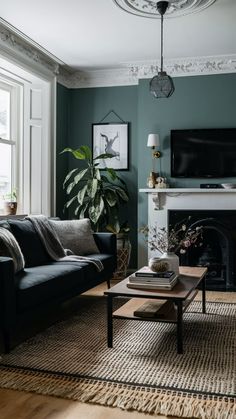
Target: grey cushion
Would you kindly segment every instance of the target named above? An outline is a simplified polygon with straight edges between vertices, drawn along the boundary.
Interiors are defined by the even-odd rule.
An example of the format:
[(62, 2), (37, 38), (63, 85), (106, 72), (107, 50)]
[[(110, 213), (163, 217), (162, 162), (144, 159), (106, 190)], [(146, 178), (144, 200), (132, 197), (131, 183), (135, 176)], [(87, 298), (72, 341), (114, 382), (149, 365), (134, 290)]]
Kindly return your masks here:
[(53, 226), (55, 230), (58, 235), (63, 247), (66, 249), (70, 249), (75, 255), (81, 255), (96, 254), (100, 252), (96, 244), (93, 236), (93, 232), (91, 228), (90, 219), (82, 219), (80, 220), (73, 220), (59, 221), (49, 220), (51, 225)]

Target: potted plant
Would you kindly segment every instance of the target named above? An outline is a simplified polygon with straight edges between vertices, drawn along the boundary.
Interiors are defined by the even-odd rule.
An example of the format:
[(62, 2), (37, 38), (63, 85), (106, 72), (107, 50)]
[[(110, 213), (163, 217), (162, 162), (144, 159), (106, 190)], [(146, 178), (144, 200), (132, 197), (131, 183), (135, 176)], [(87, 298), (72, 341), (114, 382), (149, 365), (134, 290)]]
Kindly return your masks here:
[(66, 208), (73, 206), (75, 216), (79, 218), (88, 217), (91, 221), (94, 231), (100, 231), (105, 230), (106, 226), (110, 224), (110, 220), (118, 219), (119, 206), (129, 201), (129, 198), (126, 184), (117, 174), (115, 170), (111, 168), (98, 169), (99, 160), (115, 157), (112, 154), (105, 153), (93, 158), (91, 148), (85, 145), (81, 145), (78, 149), (65, 148), (62, 153), (69, 152), (77, 160), (85, 162), (85, 168), (76, 168), (70, 171), (66, 177), (63, 186), (70, 197), (69, 201), (65, 205)]
[(4, 204), (3, 202), (4, 210), (4, 215), (16, 215), (17, 209), (17, 194), (16, 189), (13, 189), (11, 193), (5, 195), (4, 198)]

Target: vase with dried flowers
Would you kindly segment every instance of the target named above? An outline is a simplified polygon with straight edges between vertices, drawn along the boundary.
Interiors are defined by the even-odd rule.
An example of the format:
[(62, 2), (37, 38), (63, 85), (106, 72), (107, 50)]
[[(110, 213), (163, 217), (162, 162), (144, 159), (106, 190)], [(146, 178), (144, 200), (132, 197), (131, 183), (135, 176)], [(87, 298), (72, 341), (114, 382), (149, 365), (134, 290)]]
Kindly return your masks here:
[(178, 254), (185, 254), (191, 246), (196, 247), (202, 246), (203, 235), (202, 234), (202, 226), (195, 226), (191, 224), (191, 217), (188, 218), (179, 223), (174, 226), (170, 226), (168, 230), (164, 227), (160, 228), (156, 226), (151, 227), (145, 226), (140, 229), (140, 232), (144, 234), (145, 240), (149, 247), (150, 251), (157, 251), (160, 256), (156, 257), (152, 257), (149, 261), (149, 267), (154, 271), (159, 271), (172, 270), (178, 274), (179, 272), (179, 259)]

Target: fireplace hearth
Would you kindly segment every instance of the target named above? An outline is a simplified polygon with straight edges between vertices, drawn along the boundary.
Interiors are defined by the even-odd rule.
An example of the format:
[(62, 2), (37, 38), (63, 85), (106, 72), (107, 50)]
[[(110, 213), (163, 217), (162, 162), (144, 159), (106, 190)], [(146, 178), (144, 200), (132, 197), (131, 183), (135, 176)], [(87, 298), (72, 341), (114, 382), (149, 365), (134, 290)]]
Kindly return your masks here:
[(203, 226), (203, 245), (200, 247), (191, 247), (186, 254), (180, 255), (180, 264), (183, 266), (205, 266), (209, 269), (206, 279), (206, 286), (208, 290), (231, 291), (236, 290), (236, 211), (228, 210), (168, 210), (168, 222), (169, 226), (174, 225), (185, 220), (190, 216), (190, 226), (194, 227)]

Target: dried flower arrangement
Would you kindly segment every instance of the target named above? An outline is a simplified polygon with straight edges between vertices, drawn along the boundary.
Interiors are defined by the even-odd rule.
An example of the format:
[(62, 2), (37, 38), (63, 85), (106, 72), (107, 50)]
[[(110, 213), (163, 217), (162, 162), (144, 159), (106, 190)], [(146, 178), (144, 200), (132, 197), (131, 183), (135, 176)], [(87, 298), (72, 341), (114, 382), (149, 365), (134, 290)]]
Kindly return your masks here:
[(144, 234), (145, 240), (148, 244), (151, 251), (156, 250), (161, 253), (172, 252), (176, 253), (185, 254), (188, 249), (192, 246), (197, 247), (201, 247), (203, 243), (201, 242), (203, 241), (202, 226), (197, 226), (192, 228), (190, 224), (191, 217), (188, 217), (187, 220), (183, 220), (182, 222), (178, 223), (173, 227), (170, 226), (169, 231), (165, 227), (159, 228), (156, 226), (150, 228), (147, 226), (141, 227), (140, 232)]

